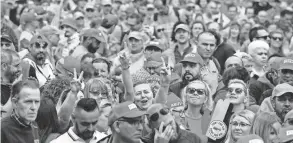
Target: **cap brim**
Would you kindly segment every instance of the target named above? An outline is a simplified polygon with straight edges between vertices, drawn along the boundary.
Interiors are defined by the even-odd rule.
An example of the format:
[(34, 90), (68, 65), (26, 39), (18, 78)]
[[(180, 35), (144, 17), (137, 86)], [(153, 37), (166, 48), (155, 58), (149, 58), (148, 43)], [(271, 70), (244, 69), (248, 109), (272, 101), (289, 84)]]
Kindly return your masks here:
[(279, 68), (280, 70), (285, 69), (293, 70), (293, 66), (291, 65), (285, 65), (287, 66), (283, 66)]
[(177, 32), (177, 30), (182, 29), (188, 32), (189, 32), (189, 29), (181, 27), (179, 27), (175, 29), (175, 32)]
[(129, 36), (128, 39), (133, 38), (140, 40), (141, 40), (143, 39), (136, 36)]
[(192, 60), (186, 59), (185, 60), (181, 60), (179, 63), (187, 62), (194, 63), (198, 63), (200, 62), (196, 62)]
[(147, 61), (145, 65), (147, 67), (157, 67), (162, 65), (162, 63), (155, 61)]
[(139, 117), (147, 114), (145, 113), (147, 112), (137, 110), (135, 111), (130, 112), (123, 116), (123, 117), (128, 118), (132, 118)]

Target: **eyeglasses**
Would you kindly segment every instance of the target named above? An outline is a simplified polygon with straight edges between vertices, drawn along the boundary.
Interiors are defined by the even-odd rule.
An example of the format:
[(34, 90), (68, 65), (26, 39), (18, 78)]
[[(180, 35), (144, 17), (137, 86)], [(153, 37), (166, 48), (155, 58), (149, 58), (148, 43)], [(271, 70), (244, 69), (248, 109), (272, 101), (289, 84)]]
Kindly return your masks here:
[(166, 115), (171, 111), (167, 108), (163, 108), (159, 110), (160, 111), (153, 114), (150, 116), (149, 117), (150, 120), (154, 122), (156, 122), (159, 118), (160, 115), (158, 114), (165, 115)]
[(258, 39), (267, 39), (271, 37), (268, 35), (264, 36), (255, 37)]
[(94, 12), (94, 9), (92, 9), (88, 8), (87, 10), (86, 8), (86, 12)]
[(98, 98), (103, 99), (108, 99), (108, 93), (107, 92), (103, 92), (98, 90), (99, 91), (89, 91), (89, 93), (96, 95), (98, 95)]
[(243, 89), (239, 88), (234, 88), (236, 89), (232, 88), (228, 88), (228, 93), (230, 93), (230, 94), (234, 92), (234, 90), (236, 94), (241, 94), (243, 91)]
[(35, 42), (34, 44), (35, 48), (40, 49), (38, 48), (46, 49), (48, 45), (49, 44), (45, 42), (39, 43), (41, 42)]
[(229, 123), (234, 126), (238, 126), (243, 127), (250, 126), (252, 125), (242, 122), (238, 122), (234, 121), (234, 122)]
[(283, 41), (283, 38), (281, 37), (271, 37), (273, 40), (278, 41), (276, 40)]
[(286, 122), (290, 125), (293, 125), (293, 118), (289, 118), (284, 122)]
[(204, 89), (199, 89), (191, 88), (187, 88), (186, 92), (189, 94), (195, 94), (195, 93), (199, 95), (204, 95), (206, 93)]
[(157, 32), (162, 32), (166, 29), (163, 28), (161, 29), (157, 29)]
[(5, 44), (5, 47), (10, 47), (11, 45), (11, 43), (1, 43), (1, 47), (3, 47)]

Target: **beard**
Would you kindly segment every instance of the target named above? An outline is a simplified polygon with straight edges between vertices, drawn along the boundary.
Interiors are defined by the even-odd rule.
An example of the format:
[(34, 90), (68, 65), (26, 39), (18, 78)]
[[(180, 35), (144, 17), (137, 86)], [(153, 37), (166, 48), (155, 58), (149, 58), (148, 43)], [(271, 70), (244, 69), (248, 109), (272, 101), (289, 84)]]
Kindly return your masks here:
[(96, 52), (99, 48), (100, 47), (96, 47), (92, 44), (94, 43), (90, 43), (87, 47), (88, 51), (91, 53), (96, 53)]
[(195, 76), (190, 73), (191, 72), (188, 72), (184, 73), (184, 74), (182, 78), (182, 82), (185, 86), (186, 85), (190, 82), (196, 80), (200, 78), (200, 75), (199, 74)]
[(76, 127), (77, 136), (83, 139), (83, 140), (87, 140), (92, 138), (95, 131), (93, 131), (85, 130), (81, 132), (79, 129), (78, 125), (76, 123), (75, 127)]
[(38, 53), (37, 53), (35, 57), (36, 61), (36, 64), (40, 65), (44, 64), (44, 63), (46, 59), (46, 54), (42, 52)]

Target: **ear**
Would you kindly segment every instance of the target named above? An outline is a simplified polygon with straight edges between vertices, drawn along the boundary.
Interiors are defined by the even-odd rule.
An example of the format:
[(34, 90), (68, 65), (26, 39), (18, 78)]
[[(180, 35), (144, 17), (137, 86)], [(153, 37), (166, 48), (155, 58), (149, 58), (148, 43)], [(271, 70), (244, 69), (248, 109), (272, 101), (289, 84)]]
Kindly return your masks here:
[(120, 122), (114, 122), (113, 125), (114, 130), (118, 133), (120, 132), (119, 123)]
[(2, 63), (1, 66), (1, 71), (4, 71), (8, 69), (8, 64), (6, 63)]
[(17, 105), (18, 99), (16, 98), (11, 98), (12, 105), (13, 109), (15, 109)]

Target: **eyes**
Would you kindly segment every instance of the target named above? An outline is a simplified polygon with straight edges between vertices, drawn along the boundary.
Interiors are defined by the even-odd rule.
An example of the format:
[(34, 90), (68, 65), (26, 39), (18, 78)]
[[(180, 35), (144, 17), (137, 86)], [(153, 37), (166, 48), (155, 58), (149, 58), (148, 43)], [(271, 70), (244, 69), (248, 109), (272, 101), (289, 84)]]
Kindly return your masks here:
[(151, 92), (147, 90), (142, 90), (144, 91), (139, 91), (134, 94), (137, 96), (141, 96), (143, 94), (141, 93), (145, 94), (149, 94)]

